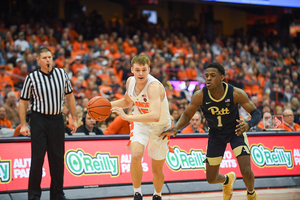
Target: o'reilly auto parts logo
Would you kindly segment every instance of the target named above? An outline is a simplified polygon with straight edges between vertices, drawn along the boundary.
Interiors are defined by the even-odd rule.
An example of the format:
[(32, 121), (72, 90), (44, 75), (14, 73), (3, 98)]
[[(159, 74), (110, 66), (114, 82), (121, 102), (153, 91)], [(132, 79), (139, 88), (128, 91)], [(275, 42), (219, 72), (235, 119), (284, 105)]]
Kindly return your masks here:
[(184, 170), (205, 170), (205, 163), (202, 162), (205, 160), (205, 154), (201, 151), (203, 150), (196, 150), (192, 149), (188, 154), (186, 151), (183, 151), (178, 147), (177, 146), (172, 149), (174, 149), (174, 153), (169, 153), (168, 151), (166, 159), (167, 164), (171, 170), (175, 171)]
[(0, 183), (9, 183), (11, 180), (11, 161), (9, 160), (1, 160), (1, 157), (0, 159)]
[(257, 166), (260, 167), (286, 166), (289, 169), (293, 168), (293, 164), (292, 153), (290, 150), (286, 150), (282, 147), (273, 147), (273, 151), (265, 147), (261, 144), (257, 145), (252, 145), (251, 148), (251, 153), (252, 159)]
[(120, 170), (119, 169), (119, 157), (117, 156), (112, 156), (108, 153), (104, 153), (96, 152), (95, 156), (91, 156), (90, 154), (86, 154), (82, 149), (78, 149), (76, 150), (70, 150), (66, 153), (65, 158), (66, 165), (68, 169), (73, 175), (78, 176), (90, 174), (96, 175), (97, 174), (109, 174), (114, 177), (119, 175)]

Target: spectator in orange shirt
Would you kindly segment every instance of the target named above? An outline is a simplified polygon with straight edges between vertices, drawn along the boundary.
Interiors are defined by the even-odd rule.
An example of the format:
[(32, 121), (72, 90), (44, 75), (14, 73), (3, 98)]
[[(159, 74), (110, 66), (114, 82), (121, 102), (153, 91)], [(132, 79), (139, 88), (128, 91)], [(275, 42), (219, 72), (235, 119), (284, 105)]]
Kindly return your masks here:
[(133, 40), (129, 39), (128, 41), (128, 45), (124, 45), (124, 50), (125, 54), (129, 55), (133, 54), (131, 53), (134, 52), (136, 56), (137, 54), (138, 56), (138, 51), (136, 47), (135, 48)]
[(7, 98), (5, 102), (4, 107), (6, 111), (6, 117), (12, 124), (15, 128), (20, 122), (19, 112), (19, 108), (16, 103), (16, 95), (14, 91), (12, 91), (7, 94)]
[(191, 61), (187, 69), (186, 68), (187, 78), (190, 80), (196, 80), (196, 79), (198, 75), (198, 73), (195, 62), (193, 61)]
[(23, 59), (19, 57), (19, 58), (16, 59), (16, 64), (13, 70), (12, 71), (13, 74), (17, 74), (20, 73), (20, 68), (23, 62)]
[(65, 58), (66, 60), (65, 56), (65, 52), (64, 48), (60, 48), (58, 51), (57, 57), (54, 62), (55, 62), (57, 68), (63, 68), (65, 64)]
[(77, 54), (81, 54), (81, 55), (85, 54), (89, 52), (89, 49), (86, 42), (83, 39), (83, 35), (79, 35), (77, 41), (76, 40), (73, 44), (73, 49), (76, 53)]
[(83, 58), (79, 55), (78, 54), (75, 58), (75, 62), (71, 65), (71, 69), (75, 75), (78, 72), (76, 71), (81, 71), (82, 75), (84, 76), (88, 74), (88, 70), (87, 66), (81, 63), (82, 59)]
[(3, 91), (6, 85), (10, 85), (12, 89), (13, 91), (14, 89), (14, 85), (10, 77), (10, 75), (9, 77), (6, 73), (5, 67), (4, 65), (0, 65), (0, 90)]
[[(15, 129), (14, 132), (13, 137), (22, 136), (24, 136), (20, 133), (21, 125), (20, 123)], [(26, 117), (26, 124), (29, 128), (30, 130), (30, 119), (32, 111), (30, 109), (28, 112), (27, 110)]]
[(12, 124), (6, 117), (6, 112), (5, 107), (1, 106), (3, 107), (0, 107), (0, 128), (8, 128), (13, 129)]
[(284, 129), (287, 131), (300, 131), (300, 125), (294, 122), (294, 115), (292, 110), (288, 108), (289, 109), (285, 109), (283, 113), (284, 125)]
[(272, 114), (269, 112), (264, 112), (261, 121), (257, 126), (263, 130), (270, 129), (271, 127)]
[(96, 88), (96, 83), (93, 81), (89, 81), (87, 84), (87, 86), (85, 92), (86, 97), (90, 99), (92, 98), (92, 90), (93, 92)]
[(111, 57), (112, 55), (114, 59), (118, 59), (122, 56), (121, 55), (118, 51), (116, 51), (114, 46), (110, 46), (109, 51), (109, 55), (108, 53), (107, 57), (111, 55)]
[(79, 37), (79, 34), (73, 29), (73, 25), (70, 21), (67, 25), (67, 28), (64, 29), (64, 32), (66, 32), (70, 38), (71, 43), (72, 43), (76, 40), (75, 39)]
[(103, 83), (103, 80), (107, 80), (108, 85), (109, 84), (111, 83), (109, 69), (108, 71), (107, 65), (108, 61), (104, 60), (103, 62), (102, 60), (102, 66), (100, 71), (98, 72), (101, 73), (97, 76), (102, 80)]
[(94, 54), (92, 57), (91, 63), (90, 63), (88, 68), (92, 67), (93, 68), (97, 70), (97, 71), (101, 70), (101, 66), (98, 62), (98, 58), (97, 54)]
[(108, 85), (108, 83), (107, 79), (103, 79), (102, 82), (102, 83), (99, 87), (99, 91), (101, 96), (108, 98), (111, 93), (113, 92), (112, 88)]
[(199, 111), (196, 111), (196, 112), (192, 118), (191, 119), (189, 125), (182, 130), (181, 133), (205, 133), (205, 132), (201, 127), (200, 129), (201, 123), (201, 115)]
[(120, 134), (129, 134), (130, 132), (130, 124), (129, 122), (124, 120), (119, 116), (117, 116), (109, 125), (106, 129), (103, 134), (105, 135)]
[(24, 64), (21, 64), (20, 68), (20, 72), (17, 73), (15, 77), (12, 77), (12, 78), (14, 85), (18, 88), (22, 88), (24, 82), (26, 77), (29, 73), (28, 72), (27, 64), (26, 63), (22, 63)]

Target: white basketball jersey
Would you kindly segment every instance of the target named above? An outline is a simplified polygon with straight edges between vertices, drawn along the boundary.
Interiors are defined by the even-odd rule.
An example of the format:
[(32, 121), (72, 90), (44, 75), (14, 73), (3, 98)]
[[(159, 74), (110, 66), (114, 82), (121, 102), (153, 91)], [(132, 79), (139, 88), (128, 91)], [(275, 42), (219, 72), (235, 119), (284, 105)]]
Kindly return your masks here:
[[(162, 85), (158, 80), (151, 75), (149, 73), (147, 83), (139, 95), (136, 95), (135, 91), (134, 90), (136, 82), (135, 78), (133, 76), (130, 80), (127, 92), (129, 96), (135, 105), (134, 114), (145, 114), (150, 112), (149, 100), (148, 97), (147, 90), (150, 83), (155, 81), (156, 82), (160, 83)], [(170, 116), (169, 109), (169, 105), (167, 99), (166, 94), (165, 92), (163, 100), (161, 102), (161, 113), (159, 122), (155, 122), (143, 123), (141, 124), (148, 124), (163, 125), (167, 124), (171, 121)]]

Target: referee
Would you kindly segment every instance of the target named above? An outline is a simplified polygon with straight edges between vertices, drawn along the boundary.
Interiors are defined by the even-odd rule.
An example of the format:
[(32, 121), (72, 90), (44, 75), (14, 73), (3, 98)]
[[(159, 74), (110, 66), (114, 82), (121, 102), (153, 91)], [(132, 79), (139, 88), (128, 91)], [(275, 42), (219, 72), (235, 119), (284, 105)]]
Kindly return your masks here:
[[(41, 188), (42, 168), (46, 151), (47, 151), (50, 170), (51, 181), (50, 192), (50, 200), (61, 200), (65, 199), (63, 188), (64, 162), (64, 145), (65, 133), (63, 117), (61, 112), (65, 96), (72, 116), (71, 124), (73, 127), (72, 134), (76, 131), (77, 127), (76, 112), (76, 104), (71, 83), (66, 72), (63, 69), (53, 68), (53, 59), (52, 54), (48, 48), (40, 48), (37, 53), (37, 62), (39, 63), (40, 69), (31, 73), (26, 78), (21, 93), (19, 105), (19, 112), (21, 124), (20, 134), (27, 136), (31, 135), (31, 163), (29, 180), (28, 195), (28, 200), (39, 200), (41, 196)], [(30, 125), (30, 131), (26, 123), (26, 113), (30, 99), (30, 107), (32, 111)]]

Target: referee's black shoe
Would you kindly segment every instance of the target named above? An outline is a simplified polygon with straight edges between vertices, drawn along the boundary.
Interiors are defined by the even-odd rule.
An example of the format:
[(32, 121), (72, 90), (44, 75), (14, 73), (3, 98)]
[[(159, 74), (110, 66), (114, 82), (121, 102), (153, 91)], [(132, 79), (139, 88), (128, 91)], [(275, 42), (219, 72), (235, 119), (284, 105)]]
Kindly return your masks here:
[(58, 200), (71, 200), (65, 197), (62, 197)]
[(134, 196), (134, 200), (143, 200), (143, 199), (142, 195), (138, 192), (136, 192)]
[(154, 195), (152, 199), (153, 200), (162, 200), (161, 196), (155, 195)]

